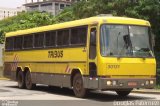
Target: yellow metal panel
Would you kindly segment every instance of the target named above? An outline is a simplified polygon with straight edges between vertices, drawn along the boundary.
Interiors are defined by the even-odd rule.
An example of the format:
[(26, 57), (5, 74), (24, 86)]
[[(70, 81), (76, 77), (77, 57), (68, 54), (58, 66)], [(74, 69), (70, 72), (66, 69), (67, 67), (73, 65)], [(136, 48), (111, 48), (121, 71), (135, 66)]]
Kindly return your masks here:
[(147, 59), (139, 58), (119, 58), (121, 59), (110, 57), (104, 57), (99, 60), (102, 62), (99, 62), (99, 70), (100, 70), (98, 74), (100, 75), (109, 76), (129, 76), (127, 77), (132, 76), (155, 76), (156, 72), (156, 63), (154, 58), (145, 58)]
[[(79, 48), (68, 48), (62, 49), (64, 48), (59, 49), (55, 49), (39, 50), (32, 50), (20, 51), (10, 52), (6, 52), (4, 58), (5, 56), (5, 62), (14, 62), (18, 63), (18, 66), (24, 67), (26, 67), (26, 66), (30, 68), (32, 72), (50, 73), (66, 74), (70, 74), (72, 69), (80, 69), (80, 70), (82, 74), (88, 74), (86, 64), (87, 59), (87, 55), (86, 51), (83, 51), (87, 48), (85, 47), (81, 47)], [(51, 58), (48, 55), (48, 51), (63, 51), (63, 57)], [(70, 70), (71, 71), (65, 72), (65, 71), (68, 65)], [(76, 54), (78, 53), (79, 55)], [(15, 58), (16, 56), (16, 60)]]
[[(17, 55), (19, 63), (20, 62), (43, 62), (41, 61), (45, 62), (43, 61), (48, 62), (63, 62), (74, 61), (74, 62), (78, 61), (82, 62), (80, 61), (86, 61), (87, 58), (86, 51), (85, 52), (82, 50), (86, 49), (83, 47), (81, 48), (68, 48), (62, 49), (64, 48), (60, 49), (52, 49), (42, 50), (44, 49), (40, 50), (31, 50), (10, 52), (6, 52), (5, 55), (5, 62), (13, 62), (14, 60), (15, 55)], [(58, 57), (56, 58), (49, 58), (48, 55), (48, 51), (63, 51), (63, 58)], [(78, 53), (79, 55), (76, 54)]]

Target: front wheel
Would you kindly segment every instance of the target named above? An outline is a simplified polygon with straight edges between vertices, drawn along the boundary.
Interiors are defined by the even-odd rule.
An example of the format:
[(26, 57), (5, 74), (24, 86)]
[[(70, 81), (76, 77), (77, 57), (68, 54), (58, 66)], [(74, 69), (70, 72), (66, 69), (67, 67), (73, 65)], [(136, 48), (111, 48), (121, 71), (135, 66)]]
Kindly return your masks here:
[(25, 80), (26, 88), (30, 90), (34, 88), (35, 88), (36, 84), (33, 84), (32, 82), (31, 75), (29, 71), (27, 71), (25, 78)]
[(83, 81), (81, 74), (78, 73), (74, 76), (73, 81), (73, 90), (76, 97), (81, 98), (85, 97), (87, 92), (87, 89), (84, 88)]
[(128, 96), (130, 94), (131, 90), (124, 90), (120, 91), (116, 91), (116, 92), (119, 96), (124, 97)]

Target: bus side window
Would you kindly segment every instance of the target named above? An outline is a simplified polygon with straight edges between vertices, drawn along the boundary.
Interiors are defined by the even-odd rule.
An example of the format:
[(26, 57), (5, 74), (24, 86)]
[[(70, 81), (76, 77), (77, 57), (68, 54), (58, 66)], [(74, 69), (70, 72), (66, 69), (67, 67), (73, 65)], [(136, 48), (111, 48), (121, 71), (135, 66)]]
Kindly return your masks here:
[(13, 50), (14, 48), (14, 37), (8, 37), (10, 38), (6, 38), (6, 41), (5, 46), (6, 50)]
[(90, 34), (90, 46), (89, 51), (90, 49), (89, 55), (90, 60), (91, 59), (95, 59), (96, 55), (96, 32), (97, 34), (96, 28), (92, 28)]
[(23, 38), (23, 48), (25, 49), (29, 49), (33, 48), (33, 35), (31, 34), (29, 35), (25, 35)]
[(79, 27), (73, 28), (71, 30), (71, 45), (73, 45), (76, 46), (74, 45), (80, 46), (81, 45), (85, 46), (86, 45), (87, 31), (87, 27), (85, 26), (81, 27)]
[(46, 32), (45, 35), (45, 46), (48, 47), (55, 47), (56, 43), (56, 31), (48, 31), (50, 32)]
[(44, 43), (43, 39), (44, 41), (44, 33), (35, 33), (34, 36), (34, 47), (37, 48), (41, 48), (45, 45), (42, 43)]
[(22, 43), (23, 37), (22, 36), (18, 36), (14, 38), (14, 50), (21, 50), (22, 48)]
[(57, 44), (59, 47), (64, 46), (68, 46), (69, 44), (69, 30), (67, 29), (63, 29), (65, 30), (60, 30), (58, 31), (57, 40)]

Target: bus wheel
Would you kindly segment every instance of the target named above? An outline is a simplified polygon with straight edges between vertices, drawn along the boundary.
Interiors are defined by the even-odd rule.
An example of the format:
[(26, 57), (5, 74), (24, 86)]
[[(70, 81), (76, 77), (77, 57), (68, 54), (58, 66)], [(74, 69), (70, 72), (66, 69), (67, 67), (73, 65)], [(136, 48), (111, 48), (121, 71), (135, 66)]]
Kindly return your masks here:
[(24, 75), (22, 71), (19, 71), (17, 77), (18, 87), (21, 89), (25, 88), (25, 86)]
[(80, 98), (85, 97), (86, 93), (86, 89), (84, 88), (82, 76), (78, 73), (74, 76), (73, 81), (73, 89), (75, 96)]
[(122, 91), (116, 91), (116, 92), (119, 96), (124, 97), (128, 95), (130, 95), (128, 94), (132, 91), (130, 90), (126, 90)]
[(29, 71), (27, 71), (25, 78), (25, 80), (26, 88), (30, 90), (34, 88), (36, 85), (37, 84), (33, 84), (31, 79), (31, 75)]

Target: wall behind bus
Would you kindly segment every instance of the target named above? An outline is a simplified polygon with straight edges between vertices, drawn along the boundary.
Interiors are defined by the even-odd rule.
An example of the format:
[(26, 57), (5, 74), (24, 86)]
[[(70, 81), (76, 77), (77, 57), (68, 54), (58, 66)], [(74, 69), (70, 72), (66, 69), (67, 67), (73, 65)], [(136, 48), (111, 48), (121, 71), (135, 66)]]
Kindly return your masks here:
[(3, 75), (3, 56), (4, 44), (0, 44), (0, 77), (4, 76)]

